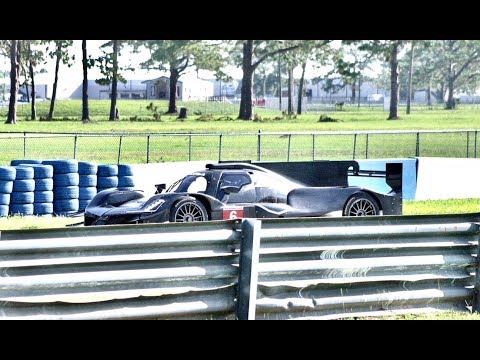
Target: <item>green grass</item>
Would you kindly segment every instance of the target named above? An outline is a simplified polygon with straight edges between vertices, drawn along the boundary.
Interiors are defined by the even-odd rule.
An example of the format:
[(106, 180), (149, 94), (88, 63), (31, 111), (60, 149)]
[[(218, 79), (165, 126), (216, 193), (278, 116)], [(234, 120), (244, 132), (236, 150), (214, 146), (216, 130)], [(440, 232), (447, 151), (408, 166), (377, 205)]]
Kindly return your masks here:
[[(477, 130), (480, 126), (480, 108), (464, 106), (455, 111), (419, 109), (413, 111), (411, 115), (402, 115), (402, 120), (387, 121), (385, 112), (380, 109), (356, 108), (324, 114), (338, 121), (334, 122), (319, 122), (319, 114), (300, 115), (294, 119), (283, 118), (280, 112), (257, 109), (262, 121), (250, 121), (236, 120), (235, 105), (214, 103), (207, 104), (214, 116), (192, 115), (196, 110), (192, 110), (188, 119), (180, 121), (174, 116), (163, 115), (161, 121), (155, 121), (146, 107), (149, 101), (119, 100), (119, 106), (122, 120), (117, 122), (108, 121), (109, 100), (93, 100), (89, 102), (92, 122), (84, 124), (79, 118), (81, 102), (77, 100), (58, 101), (55, 121), (26, 121), (30, 108), (26, 105), (19, 106), (19, 121), (17, 125), (0, 124), (0, 165), (7, 165), (12, 159), (31, 158), (37, 159), (56, 158), (73, 158), (101, 163), (135, 163), (198, 160), (213, 160), (258, 159), (258, 132), (307, 133), (325, 131), (330, 133), (315, 136), (300, 134), (290, 137), (280, 134), (261, 134), (260, 155), (262, 160), (293, 161), (320, 159), (342, 160), (347, 159), (410, 157), (416, 156), (417, 134), (378, 134), (340, 135), (338, 131), (409, 130), (442, 130), (460, 129)], [(478, 157), (476, 132), (420, 134), (419, 142), (420, 156), (451, 157)], [(39, 134), (25, 140), (17, 136), (23, 136), (23, 132), (29, 133), (38, 132), (80, 134), (77, 138), (66, 136), (53, 138), (48, 134)], [(38, 103), (38, 118), (46, 116), (49, 101)], [(205, 103), (191, 103), (184, 105), (191, 109), (205, 107)], [(218, 135), (188, 137), (189, 133), (214, 133)], [(137, 137), (123, 136), (120, 152), (120, 134), (137, 134)], [(109, 134), (109, 137), (91, 137), (93, 133)], [(165, 136), (160, 135), (147, 137), (151, 133), (177, 134)], [(157, 101), (160, 108), (166, 110), (166, 102)], [(1, 108), (0, 115), (6, 117), (6, 108)], [(220, 151), (220, 133), (222, 133), (222, 150)], [(228, 115), (221, 111), (231, 111)]]
[(421, 314), (406, 314), (391, 316), (379, 317), (375, 317), (357, 318), (363, 320), (480, 320), (480, 314), (478, 313), (461, 312), (449, 311), (443, 311), (441, 312), (436, 312)]
[(72, 218), (65, 217), (39, 216), (26, 216), (17, 215), (13, 216), (5, 217), (0, 217), (0, 230), (24, 230), (33, 229), (56, 228), (62, 228), (68, 225), (78, 223), (84, 220), (82, 217)]

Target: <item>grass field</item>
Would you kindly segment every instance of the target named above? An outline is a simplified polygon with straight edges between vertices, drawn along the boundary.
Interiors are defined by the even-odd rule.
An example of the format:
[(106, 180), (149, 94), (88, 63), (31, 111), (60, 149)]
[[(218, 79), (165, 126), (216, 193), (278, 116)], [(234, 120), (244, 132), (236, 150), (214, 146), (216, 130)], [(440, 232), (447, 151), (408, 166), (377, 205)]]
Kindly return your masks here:
[[(12, 159), (31, 158), (35, 159), (58, 158), (73, 158), (101, 163), (137, 163), (170, 161), (251, 159), (293, 161), (320, 159), (385, 158), (423, 156), (448, 157), (479, 157), (477, 130), (480, 126), (479, 108), (465, 106), (453, 111), (420, 109), (414, 110), (411, 115), (403, 115), (401, 120), (387, 121), (385, 112), (380, 109), (358, 108), (353, 107), (346, 110), (323, 114), (336, 121), (318, 122), (320, 114), (305, 114), (293, 119), (283, 118), (280, 112), (256, 109), (261, 119), (257, 121), (236, 120), (236, 105), (213, 103), (190, 103), (184, 106), (196, 108), (209, 105), (203, 110), (215, 114), (208, 116), (191, 115), (184, 121), (178, 121), (175, 116), (162, 116), (161, 121), (155, 121), (146, 107), (150, 101), (119, 100), (119, 106), (122, 120), (117, 122), (108, 121), (109, 100), (93, 100), (89, 102), (92, 121), (84, 125), (79, 119), (81, 102), (77, 100), (58, 101), (55, 121), (28, 121), (29, 105), (19, 106), (19, 123), (15, 125), (0, 124), (0, 165), (7, 165)], [(345, 131), (380, 131), (384, 130), (411, 131), (407, 134), (339, 134)], [(417, 135), (414, 130), (453, 130), (473, 130), (450, 133), (432, 133)], [(38, 103), (39, 119), (47, 115), (49, 101)], [(79, 134), (53, 137), (47, 134), (29, 134), (36, 132)], [(285, 135), (292, 132), (310, 133), (325, 131), (329, 133)], [(161, 109), (166, 110), (166, 101), (157, 103)], [(6, 117), (6, 108), (1, 108), (0, 115)], [(23, 139), (24, 132), (28, 133), (29, 139)], [(94, 136), (95, 132), (110, 136)], [(144, 135), (160, 133), (169, 135)], [(200, 136), (192, 136), (188, 134), (204, 134)], [(259, 130), (263, 133), (259, 141)], [(217, 135), (204, 135), (211, 132)], [(273, 132), (278, 134), (264, 134)]]

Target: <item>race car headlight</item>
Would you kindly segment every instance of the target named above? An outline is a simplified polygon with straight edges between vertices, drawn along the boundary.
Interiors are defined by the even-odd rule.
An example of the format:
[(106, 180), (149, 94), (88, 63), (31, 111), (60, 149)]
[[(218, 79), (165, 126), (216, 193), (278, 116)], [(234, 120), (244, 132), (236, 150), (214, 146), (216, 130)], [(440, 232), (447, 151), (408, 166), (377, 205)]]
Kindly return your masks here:
[(165, 203), (165, 200), (163, 199), (159, 199), (157, 200), (150, 202), (152, 203), (147, 204), (145, 208), (143, 209), (146, 211), (154, 211), (158, 209), (160, 207)]

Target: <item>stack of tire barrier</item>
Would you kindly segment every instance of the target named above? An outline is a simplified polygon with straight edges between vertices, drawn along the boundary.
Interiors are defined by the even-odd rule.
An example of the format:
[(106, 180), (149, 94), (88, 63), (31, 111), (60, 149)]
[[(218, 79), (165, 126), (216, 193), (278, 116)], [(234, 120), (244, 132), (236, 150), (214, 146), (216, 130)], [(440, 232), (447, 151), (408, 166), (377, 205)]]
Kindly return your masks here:
[(24, 165), (28, 164), (27, 166), (31, 164), (42, 164), (42, 160), (34, 160), (28, 159), (25, 159), (21, 160), (12, 160), (10, 164), (11, 166)]
[(53, 165), (53, 210), (56, 215), (66, 215), (70, 213), (78, 212), (79, 208), (79, 185), (78, 162), (77, 160), (46, 160), (41, 163), (47, 165)]
[(53, 214), (53, 197), (54, 199), (53, 190), (53, 166), (49, 165), (37, 164), (21, 164), (22, 166), (31, 167), (34, 172), (34, 180), (35, 184), (34, 191), (33, 215), (49, 215)]
[(78, 164), (79, 182), (79, 211), (84, 211), (89, 202), (93, 199), (97, 192), (97, 177), (98, 165), (93, 162), (82, 162), (81, 160)]
[(97, 178), (97, 192), (99, 192), (107, 189), (116, 188), (118, 185), (118, 165), (101, 164), (98, 165)]
[(135, 186), (134, 175), (132, 165), (120, 164), (118, 166), (118, 188), (133, 190)]
[(4, 217), (8, 216), (9, 212), (9, 208), (12, 190), (13, 190), (13, 182), (16, 177), (16, 171), (15, 167), (11, 166), (0, 166), (0, 217)]
[(16, 169), (16, 174), (10, 199), (10, 206), (9, 211), (11, 215), (19, 214), (24, 215), (33, 215), (34, 192), (35, 188), (34, 173), (33, 167), (18, 165), (13, 167)]

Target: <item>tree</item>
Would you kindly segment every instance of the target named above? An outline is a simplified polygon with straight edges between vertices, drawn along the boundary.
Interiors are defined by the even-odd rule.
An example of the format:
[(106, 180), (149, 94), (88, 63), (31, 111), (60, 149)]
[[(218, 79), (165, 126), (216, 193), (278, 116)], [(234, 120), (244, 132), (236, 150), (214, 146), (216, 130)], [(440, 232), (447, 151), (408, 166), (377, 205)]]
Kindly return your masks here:
[[(54, 110), (55, 106), (57, 89), (59, 68), (60, 68), (60, 62), (69, 67), (72, 65), (71, 60), (75, 60), (75, 56), (70, 56), (68, 51), (69, 47), (73, 44), (73, 40), (54, 40), (53, 41), (54, 49), (50, 50), (47, 46), (47, 51), (49, 56), (53, 59), (54, 58), (56, 63), (55, 67), (54, 80), (51, 99), (50, 104), (49, 112), (47, 116), (47, 120), (52, 120), (54, 115)], [(53, 40), (49, 41), (45, 41), (47, 44)]]
[(236, 53), (241, 55), (239, 56), (235, 56), (241, 63), (243, 73), (241, 97), (239, 115), (238, 119), (249, 120), (253, 120), (254, 114), (252, 103), (253, 96), (253, 79), (256, 68), (264, 61), (278, 54), (285, 53), (301, 46), (302, 42), (297, 40), (272, 40), (268, 41), (264, 40), (242, 40), (237, 42), (236, 49), (240, 49), (240, 51)]
[(16, 124), (17, 98), (19, 87), (19, 77), (21, 54), (20, 47), (21, 49), (21, 40), (7, 40), (2, 42), (2, 48), (6, 49), (9, 53), (10, 61), (10, 91), (9, 108), (5, 124)]
[[(388, 62), (390, 67), (390, 106), (388, 120), (392, 120), (399, 119), (398, 111), (399, 99), (399, 89), (400, 91), (399, 82), (399, 53), (404, 43), (402, 40), (375, 40), (371, 41), (361, 41), (358, 48), (369, 53), (373, 56), (376, 56)], [(349, 41), (346, 43), (356, 43), (356, 41)]]
[(411, 107), (412, 89), (413, 72), (414, 56), (415, 44), (415, 40), (411, 40), (411, 46), (409, 60), (410, 58), (409, 64), (407, 92), (407, 101), (406, 114), (410, 114)]
[(126, 70), (118, 67), (118, 58), (125, 42), (121, 40), (112, 40), (101, 46), (103, 48), (112, 46), (112, 52), (108, 53), (103, 50), (104, 54), (96, 59), (96, 60), (99, 65), (101, 73), (104, 77), (96, 80), (96, 83), (103, 85), (112, 85), (110, 112), (109, 120), (113, 121), (118, 120), (117, 113), (117, 106), (116, 106), (118, 94), (117, 93), (117, 87), (118, 81), (125, 83), (128, 81), (120, 74), (120, 70)]
[(221, 68), (225, 62), (225, 55), (222, 50), (223, 42), (199, 40), (141, 40), (133, 42), (134, 48), (137, 52), (139, 47), (144, 47), (150, 51), (150, 59), (141, 64), (142, 67), (148, 69), (168, 70), (170, 75), (169, 78), (169, 104), (167, 113), (172, 114), (177, 114), (177, 84), (180, 77), (188, 68), (193, 67), (200, 69), (216, 71), (219, 76), (224, 76), (221, 70)]
[(88, 76), (89, 58), (87, 58), (87, 53), (86, 40), (82, 40), (82, 62), (83, 72), (82, 95), (82, 122), (89, 122), (90, 120), (89, 114), (88, 97)]
[[(42, 50), (38, 49), (38, 45), (41, 43), (37, 40), (24, 40), (23, 42), (26, 51), (23, 52), (24, 55), (23, 60), (28, 67), (28, 71), (29, 72), (25, 71), (26, 75), (26, 79), (25, 84), (27, 91), (27, 100), (30, 101), (28, 98), (28, 90), (30, 84), (32, 89), (31, 96), (31, 119), (36, 121), (36, 96), (35, 79), (36, 69), (38, 65), (44, 62), (44, 54)], [(44, 69), (41, 69), (40, 72), (44, 72)]]

